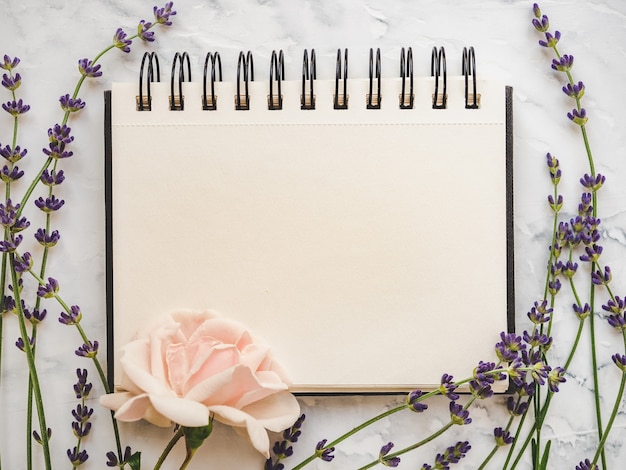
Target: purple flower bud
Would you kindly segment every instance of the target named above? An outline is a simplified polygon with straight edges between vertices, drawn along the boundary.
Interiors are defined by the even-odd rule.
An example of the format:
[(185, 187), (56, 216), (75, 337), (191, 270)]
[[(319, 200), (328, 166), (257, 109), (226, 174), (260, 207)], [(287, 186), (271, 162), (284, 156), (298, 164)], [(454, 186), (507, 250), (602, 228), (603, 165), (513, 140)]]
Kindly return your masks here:
[(545, 40), (539, 40), (538, 42), (540, 46), (545, 47), (554, 47), (559, 42), (561, 35), (560, 31), (555, 31), (554, 35), (553, 35), (549, 32), (545, 32)]
[(454, 401), (451, 401), (449, 405), (450, 414), (451, 420), (453, 424), (460, 425), (465, 425), (469, 424), (473, 421), (469, 416), (469, 412), (466, 408), (465, 410), (462, 405), (458, 404)]
[(138, 25), (137, 30), (137, 36), (141, 39), (148, 42), (154, 42), (154, 32), (148, 30), (154, 25), (150, 22), (146, 22), (145, 20), (141, 20)]
[(588, 120), (588, 118), (586, 115), (586, 110), (583, 108), (580, 109), (580, 112), (578, 109), (574, 108), (571, 113), (567, 113), (567, 117), (573, 122), (578, 125), (582, 126), (586, 124)]
[(23, 238), (22, 235), (15, 235), (11, 232), (9, 239), (0, 241), (0, 252), (13, 253), (17, 248), (20, 244)]
[(536, 30), (540, 32), (546, 32), (549, 28), (549, 21), (548, 16), (544, 15), (540, 18), (535, 18), (531, 21)]
[(99, 345), (98, 341), (89, 341), (79, 347), (75, 352), (76, 355), (81, 357), (92, 358), (96, 357), (98, 350)]
[(47, 310), (45, 309), (40, 310), (36, 308), (32, 310), (24, 308), (24, 314), (25, 318), (29, 320), (33, 324), (39, 323), (44, 320), (47, 315)]
[(16, 254), (14, 261), (14, 268), (16, 272), (21, 273), (28, 272), (32, 268), (33, 262), (31, 255), (26, 251), (21, 257)]
[(94, 65), (92, 61), (87, 59), (88, 58), (83, 58), (78, 61), (78, 67), (79, 71), (83, 76), (88, 77), (94, 78), (102, 76), (102, 72), (100, 70), (101, 67), (100, 64)]
[(75, 436), (78, 438), (86, 437), (89, 433), (91, 429), (92, 424), (89, 422), (81, 423), (77, 422), (73, 422), (72, 425), (73, 431)]
[(58, 170), (60, 171), (52, 170), (50, 173), (46, 168), (43, 172), (40, 178), (41, 182), (49, 187), (61, 184), (65, 179), (63, 170)]
[(504, 430), (500, 427), (496, 427), (494, 430), (494, 438), (497, 446), (504, 446), (508, 445), (512, 443), (514, 439), (511, 435), (509, 431)]
[(561, 89), (566, 95), (575, 99), (581, 99), (584, 95), (585, 87), (582, 81), (579, 81), (578, 84), (573, 84), (569, 83)]
[(549, 205), (551, 208), (553, 212), (558, 213), (562, 209), (563, 203), (563, 199), (562, 195), (558, 195), (556, 202), (552, 195), (549, 195), (548, 198)]
[(334, 458), (332, 454), (336, 448), (334, 447), (325, 448), (327, 439), (323, 439), (316, 444), (316, 453), (318, 457), (327, 462), (331, 462)]
[(580, 179), (580, 184), (589, 189), (593, 192), (597, 192), (602, 186), (606, 180), (605, 176), (598, 174), (594, 177), (586, 174)]
[(176, 11), (172, 11), (173, 2), (167, 2), (164, 7), (160, 8), (154, 5), (153, 11), (156, 23), (158, 23), (167, 26), (171, 26), (172, 22), (169, 17), (176, 15)]
[(53, 195), (52, 195), (44, 200), (41, 196), (34, 202), (37, 207), (44, 212), (48, 213), (56, 211), (63, 207), (65, 201), (57, 198)]
[[(42, 439), (38, 432), (37, 431), (33, 431), (33, 436), (34, 440), (40, 444), (42, 443)], [(50, 439), (52, 434), (52, 430), (49, 428), (47, 428), (47, 436), (48, 440)]]
[(47, 232), (47, 229), (43, 228), (39, 228), (34, 236), (37, 241), (44, 247), (52, 247), (56, 245), (59, 241), (60, 237), (58, 230), (54, 230), (50, 233)]
[(626, 317), (622, 315), (616, 314), (612, 314), (614, 315), (609, 315), (607, 318), (609, 325), (618, 330), (622, 331), (626, 330)]
[(394, 446), (393, 442), (389, 442), (381, 447), (379, 454), (379, 462), (388, 467), (397, 467), (400, 463), (401, 459), (397, 456), (393, 457), (386, 457)]
[(88, 455), (85, 449), (80, 451), (76, 446), (71, 450), (67, 448), (67, 454), (68, 458), (73, 466), (76, 467), (80, 466), (88, 460)]
[(469, 383), (470, 392), (477, 398), (481, 399), (485, 399), (493, 396), (493, 391), (490, 385), (474, 380), (471, 380)]
[(611, 271), (609, 266), (605, 266), (603, 274), (600, 270), (597, 270), (591, 274), (591, 278), (593, 283), (597, 285), (607, 285), (611, 281), (612, 277)]
[(127, 39), (127, 35), (122, 28), (118, 28), (115, 33), (113, 37), (113, 44), (119, 49), (126, 53), (128, 53), (131, 51), (130, 46), (133, 42), (131, 40)]
[(440, 392), (451, 400), (458, 400), (459, 395), (455, 393), (457, 386), (453, 380), (453, 376), (446, 373), (444, 373), (441, 379), (441, 383), (439, 389)]
[(10, 183), (19, 179), (24, 175), (24, 171), (20, 170), (17, 166), (10, 168), (5, 164), (0, 171), (0, 179), (6, 183)]
[(586, 254), (580, 256), (579, 259), (582, 261), (593, 262), (597, 262), (603, 250), (601, 246), (595, 244), (585, 247)]
[(411, 411), (417, 412), (421, 412), (425, 411), (429, 406), (425, 403), (421, 403), (420, 398), (423, 394), (423, 392), (419, 390), (413, 390), (407, 395), (406, 399), (406, 403), (408, 407)]
[(1, 83), (3, 87), (10, 91), (15, 91), (21, 84), (21, 77), (19, 73), (16, 73), (13, 77), (6, 75), (8, 74), (3, 74)]
[(71, 134), (71, 128), (64, 124), (63, 125), (55, 124), (53, 127), (48, 129), (48, 135), (50, 143), (56, 144), (61, 143), (67, 144), (71, 143), (75, 138), (69, 134)]
[(534, 305), (527, 314), (532, 323), (537, 324), (541, 324), (545, 323), (550, 320), (550, 315), (554, 309), (547, 307), (547, 300), (543, 300), (540, 305), (536, 300), (534, 303)]
[(17, 65), (20, 63), (20, 59), (16, 57), (12, 59), (7, 55), (4, 55), (3, 62), (0, 62), (0, 68), (1, 68), (8, 71), (10, 71), (18, 66)]
[(555, 70), (562, 72), (566, 72), (570, 71), (573, 65), (574, 57), (566, 54), (557, 59), (553, 59), (551, 67)]
[(576, 466), (575, 470), (599, 470), (599, 467), (596, 465), (591, 463), (590, 459), (585, 459), (585, 461), (582, 461)]
[(614, 314), (621, 314), (625, 312), (626, 306), (626, 301), (618, 296), (617, 295), (613, 301), (613, 299), (609, 299), (606, 305), (602, 306), (603, 310), (610, 312)]
[(565, 370), (561, 367), (556, 367), (549, 371), (547, 378), (548, 384), (549, 389), (554, 393), (558, 392), (560, 388), (558, 388), (560, 384), (565, 382), (567, 380), (562, 376), (565, 374)]
[(16, 101), (15, 100), (7, 102), (2, 104), (2, 108), (7, 112), (13, 116), (16, 117), (29, 111), (31, 106), (24, 104), (22, 99)]
[(12, 149), (11, 147), (7, 145), (4, 148), (0, 147), (0, 155), (11, 163), (15, 163), (27, 155), (27, 149), (22, 150), (19, 145)]
[(86, 369), (76, 369), (76, 373), (78, 380), (76, 384), (74, 384), (74, 390), (77, 399), (87, 398), (92, 388), (92, 384), (88, 381), (87, 383), (88, 373)]
[(38, 288), (37, 295), (43, 298), (52, 298), (58, 293), (59, 289), (59, 285), (58, 281), (49, 276), (48, 281), (44, 286), (40, 285)]
[(75, 305), (70, 308), (70, 313), (62, 312), (60, 313), (59, 322), (68, 325), (74, 325), (79, 324), (82, 318), (82, 314), (79, 306)]
[(88, 407), (81, 404), (76, 405), (76, 409), (71, 411), (72, 415), (77, 423), (84, 423), (88, 421), (94, 412), (93, 408)]
[(68, 94), (61, 96), (59, 100), (61, 107), (64, 112), (76, 112), (81, 110), (85, 107), (86, 103), (79, 98), (74, 99)]
[(591, 311), (590, 307), (588, 303), (586, 303), (582, 306), (577, 305), (579, 304), (573, 304), (572, 306), (574, 311), (576, 315), (579, 319), (584, 319), (588, 317), (590, 315)]
[[(22, 351), (25, 351), (25, 344), (22, 337), (19, 337), (15, 343), (16, 347)], [(33, 345), (34, 347), (34, 338), (30, 337), (28, 340), (32, 349)]]
[(616, 366), (624, 373), (626, 373), (626, 355), (615, 354), (611, 357)]

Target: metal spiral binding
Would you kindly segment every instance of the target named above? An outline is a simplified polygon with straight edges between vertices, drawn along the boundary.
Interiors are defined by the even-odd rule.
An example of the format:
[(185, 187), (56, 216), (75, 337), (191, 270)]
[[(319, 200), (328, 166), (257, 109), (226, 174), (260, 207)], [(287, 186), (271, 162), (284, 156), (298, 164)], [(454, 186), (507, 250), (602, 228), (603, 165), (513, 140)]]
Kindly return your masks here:
[[(151, 111), (152, 107), (151, 84), (154, 80), (154, 66), (156, 63), (156, 81), (160, 82), (160, 70), (158, 58), (155, 52), (145, 52), (142, 59), (139, 78), (139, 95), (136, 97), (137, 111)], [(144, 72), (146, 65), (146, 59), (147, 61), (147, 71), (146, 94), (144, 97), (143, 93), (143, 88)]]
[[(373, 49), (370, 47), (369, 58), (369, 93), (367, 96), (367, 109), (380, 109), (382, 100), (381, 89), (381, 59), (380, 48), (377, 48), (376, 55), (376, 60), (375, 71), (374, 68), (374, 62)], [(373, 94), (373, 86), (374, 74), (377, 81), (377, 92)]]
[[(335, 87), (335, 93), (333, 98), (334, 108), (338, 110), (343, 109), (348, 109), (348, 102), (349, 96), (347, 93), (348, 60), (348, 50), (346, 47), (344, 55), (344, 60), (343, 73), (342, 75), (341, 54), (341, 49), (337, 50), (336, 68)], [(341, 96), (339, 92), (339, 82), (341, 78), (343, 84)]]
[[(281, 91), (281, 83), (285, 75), (283, 51), (281, 49), (277, 55), (276, 51), (272, 51), (270, 66), (270, 80), (269, 84), (268, 107), (269, 110), (281, 110), (282, 108), (283, 97)], [(276, 79), (277, 87), (277, 95), (274, 95), (273, 84)]]
[[(400, 76), (402, 81), (401, 90), (401, 94), (399, 98), (399, 109), (413, 109), (414, 103), (414, 86), (413, 63), (413, 56), (411, 47), (408, 48), (406, 56), (404, 46), (401, 50), (400, 59)], [(407, 76), (409, 79), (409, 94), (406, 93), (406, 84)]]
[[(480, 95), (477, 91), (476, 80), (477, 80), (476, 75), (475, 52), (473, 47), (468, 48), (464, 47), (462, 61), (462, 74), (464, 75), (465, 83), (465, 109), (478, 109), (480, 102)], [(471, 93), (469, 89), (469, 78), (470, 74), (472, 78), (472, 82)], [(471, 103), (469, 102), (471, 97)]]
[[(208, 52), (205, 59), (203, 73), (203, 84), (202, 107), (203, 110), (217, 110), (217, 96), (215, 95), (216, 65), (219, 73), (218, 81), (222, 81), (222, 71), (221, 58), (219, 52), (211, 53), (213, 52)], [(207, 96), (207, 75), (209, 62), (211, 63), (210, 84), (210, 88), (211, 92), (209, 96)]]
[[(445, 109), (447, 105), (447, 74), (445, 50), (441, 46), (438, 51), (437, 48), (433, 47), (431, 58), (431, 74), (435, 79), (435, 87), (432, 102), (432, 109)], [(442, 92), (440, 95), (439, 91), (440, 77), (442, 80)]]
[[(242, 50), (238, 57), (237, 76), (237, 93), (235, 97), (235, 110), (249, 110), (250, 103), (249, 90), (249, 81), (254, 81), (254, 71), (252, 54), (249, 50), (245, 56)], [(243, 69), (243, 78), (245, 90), (244, 96), (241, 95), (241, 81), (242, 67)]]
[[(187, 66), (187, 81), (191, 81), (191, 69), (189, 56), (187, 52), (182, 53), (177, 52), (174, 57), (171, 72), (171, 92), (169, 101), (170, 105), (170, 110), (184, 110), (184, 98), (182, 90), (182, 84), (185, 80), (184, 67), (185, 61)], [(174, 85), (175, 81), (175, 72), (177, 64), (179, 64), (178, 81), (178, 95), (175, 95), (175, 89)]]
[[(305, 48), (303, 56), (302, 77), (301, 110), (315, 110), (314, 80), (316, 79), (316, 59), (315, 50), (311, 48), (311, 58), (309, 63), (308, 53)], [(306, 82), (309, 81), (309, 94), (306, 94)]]

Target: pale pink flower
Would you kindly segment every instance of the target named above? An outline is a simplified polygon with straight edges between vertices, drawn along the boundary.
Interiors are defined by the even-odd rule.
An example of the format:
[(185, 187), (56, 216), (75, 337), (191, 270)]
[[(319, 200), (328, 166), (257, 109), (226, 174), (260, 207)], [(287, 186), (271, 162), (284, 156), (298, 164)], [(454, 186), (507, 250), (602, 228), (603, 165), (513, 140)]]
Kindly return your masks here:
[(232, 427), (247, 438), (258, 451), (268, 458), (270, 445), (267, 430), (278, 432), (292, 425), (300, 415), (299, 403), (288, 390), (288, 380), (280, 367), (272, 358), (268, 346), (252, 336), (243, 325), (211, 312), (196, 312), (184, 311), (168, 315), (123, 348), (121, 357), (122, 377), (120, 391), (100, 397), (101, 404), (116, 411), (115, 416), (119, 421), (133, 421), (144, 419), (158, 426), (169, 426), (173, 423), (189, 427), (207, 426), (211, 412), (216, 420)]

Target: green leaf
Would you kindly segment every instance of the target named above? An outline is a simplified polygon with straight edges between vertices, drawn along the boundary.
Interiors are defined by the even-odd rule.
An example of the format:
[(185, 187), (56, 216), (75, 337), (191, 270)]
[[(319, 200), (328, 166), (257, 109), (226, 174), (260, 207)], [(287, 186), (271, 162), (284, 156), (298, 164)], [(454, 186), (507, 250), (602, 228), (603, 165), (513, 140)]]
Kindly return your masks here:
[(131, 470), (140, 470), (141, 464), (141, 452), (137, 451), (137, 452), (133, 453), (130, 457), (126, 463), (130, 466)]
[(545, 447), (541, 462), (540, 470), (546, 470), (547, 468), (548, 461), (549, 457), (549, 453), (551, 444), (551, 440), (548, 440)]

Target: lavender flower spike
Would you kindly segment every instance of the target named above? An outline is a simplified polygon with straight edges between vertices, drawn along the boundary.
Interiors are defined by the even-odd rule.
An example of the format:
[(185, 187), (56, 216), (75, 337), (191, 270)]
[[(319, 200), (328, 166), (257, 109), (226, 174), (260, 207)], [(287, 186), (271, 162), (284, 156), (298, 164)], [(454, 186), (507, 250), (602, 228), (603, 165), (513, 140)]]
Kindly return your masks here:
[(2, 104), (2, 108), (7, 112), (13, 116), (16, 117), (29, 111), (31, 106), (24, 104), (22, 99), (20, 99), (16, 101), (11, 101)]
[(598, 466), (594, 464), (591, 463), (589, 459), (585, 459), (585, 461), (582, 461), (577, 465), (575, 470), (598, 470)]
[(102, 76), (102, 72), (100, 70), (101, 66), (98, 64), (94, 65), (92, 61), (87, 59), (88, 58), (83, 58), (78, 61), (78, 65), (79, 71), (83, 76), (88, 77), (94, 78)]
[(451, 400), (449, 407), (451, 419), (454, 424), (461, 425), (465, 425), (469, 424), (473, 421), (469, 416), (469, 411), (463, 408), (463, 406)]
[(21, 77), (19, 73), (16, 73), (14, 77), (11, 77), (6, 74), (3, 74), (1, 83), (3, 87), (10, 91), (15, 91), (21, 84)]
[(334, 455), (332, 455), (335, 449), (334, 447), (325, 448), (327, 439), (323, 439), (316, 444), (316, 452), (321, 459), (327, 462), (334, 460)]
[(389, 442), (382, 446), (379, 453), (379, 462), (388, 467), (396, 467), (400, 464), (401, 458), (396, 456), (394, 457), (386, 457), (394, 446), (393, 442)]
[(580, 111), (577, 109), (573, 109), (571, 113), (567, 113), (568, 118), (576, 124), (581, 126), (586, 124), (588, 120), (588, 118), (586, 114), (586, 110), (583, 108), (581, 108)]
[(68, 449), (67, 454), (68, 458), (73, 466), (76, 467), (80, 466), (88, 460), (88, 455), (85, 450), (79, 451), (77, 447), (74, 447), (72, 450)]
[(61, 313), (59, 318), (59, 322), (68, 326), (73, 325), (79, 324), (82, 318), (82, 314), (79, 306), (75, 305), (70, 307), (70, 313), (62, 312)]
[(89, 341), (79, 347), (75, 352), (76, 355), (87, 358), (95, 358), (97, 354), (99, 346), (98, 341)]
[(141, 20), (138, 25), (137, 30), (137, 36), (144, 41), (149, 42), (154, 42), (154, 32), (148, 30), (154, 25), (150, 22), (146, 22), (145, 20)]
[(131, 40), (127, 39), (127, 35), (122, 28), (118, 28), (115, 33), (113, 37), (113, 44), (119, 49), (126, 53), (128, 53), (131, 51), (130, 46), (133, 42)]
[(1, 62), (0, 63), (0, 68), (9, 71), (17, 67), (21, 60), (17, 57), (11, 58), (7, 55), (4, 55), (3, 61)]
[(169, 17), (176, 15), (176, 11), (172, 11), (173, 2), (167, 2), (164, 7), (160, 8), (154, 6), (153, 10), (156, 23), (158, 23), (167, 26), (171, 26), (172, 22)]
[(86, 104), (79, 98), (74, 99), (68, 94), (62, 95), (59, 99), (61, 107), (64, 112), (76, 112), (84, 108)]
[(626, 355), (615, 354), (611, 357), (616, 366), (624, 373), (626, 373)]

